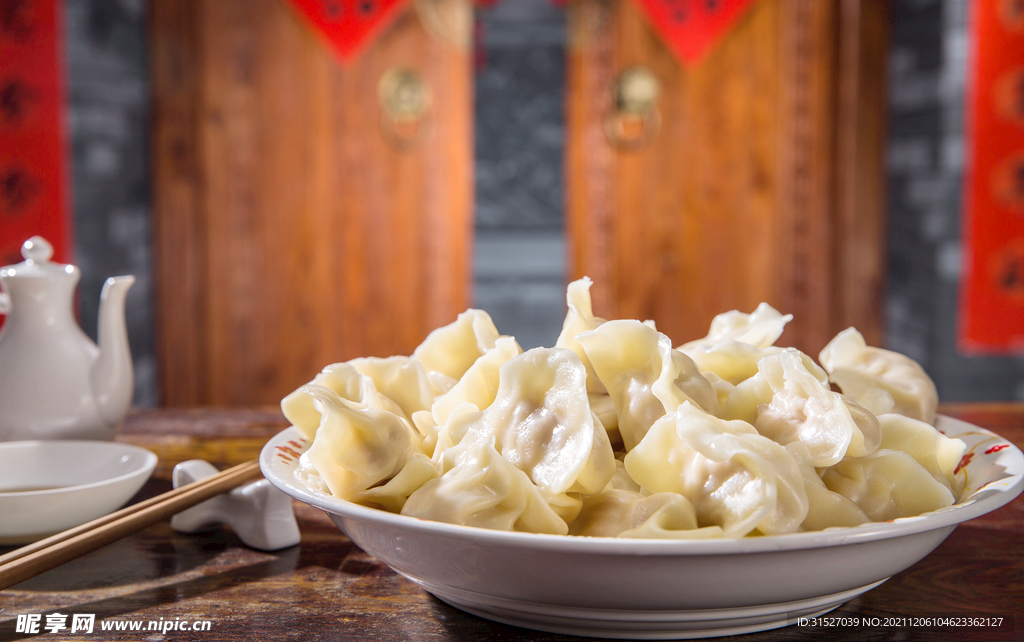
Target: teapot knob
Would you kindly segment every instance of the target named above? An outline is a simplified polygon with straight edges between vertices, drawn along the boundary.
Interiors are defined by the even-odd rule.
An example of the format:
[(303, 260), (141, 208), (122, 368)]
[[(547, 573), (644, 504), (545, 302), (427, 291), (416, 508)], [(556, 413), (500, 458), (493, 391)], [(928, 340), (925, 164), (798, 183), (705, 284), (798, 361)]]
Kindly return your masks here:
[(47, 262), (53, 256), (53, 247), (47, 240), (40, 236), (34, 236), (24, 242), (21, 252), (22, 256), (28, 261), (37, 262)]

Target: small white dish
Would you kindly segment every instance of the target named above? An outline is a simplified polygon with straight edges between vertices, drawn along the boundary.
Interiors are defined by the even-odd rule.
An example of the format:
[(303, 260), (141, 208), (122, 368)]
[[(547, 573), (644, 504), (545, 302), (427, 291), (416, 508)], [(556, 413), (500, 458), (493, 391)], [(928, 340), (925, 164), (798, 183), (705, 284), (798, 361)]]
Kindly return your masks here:
[(0, 545), (21, 544), (31, 542), (82, 524), (112, 512), (124, 505), (142, 486), (151, 475), (157, 463), (157, 456), (149, 451), (132, 445), (102, 441), (49, 440), (0, 443)]
[(1024, 488), (1024, 453), (991, 431), (942, 416), (936, 426), (950, 437), (959, 437), (969, 445), (962, 464), (966, 472), (966, 491), (955, 506), (918, 516), (825, 531), (732, 540), (672, 541), (558, 536), (496, 531), (422, 520), (357, 505), (308, 488), (294, 476), (299, 456), (309, 445), (294, 426), (278, 434), (263, 449), (259, 460), (266, 479), (290, 496), (325, 511), (355, 544), (450, 605), (488, 619), (549, 632), (611, 638), (674, 639), (730, 635), (776, 628), (828, 612), (919, 561), (939, 545), (958, 524), (994, 510), (1014, 499)]

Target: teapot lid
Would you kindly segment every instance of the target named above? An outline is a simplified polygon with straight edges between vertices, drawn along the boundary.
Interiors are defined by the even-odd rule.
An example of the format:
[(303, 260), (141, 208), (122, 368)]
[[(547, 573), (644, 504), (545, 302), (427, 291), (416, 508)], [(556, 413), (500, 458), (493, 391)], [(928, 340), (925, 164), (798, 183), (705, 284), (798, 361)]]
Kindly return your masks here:
[(51, 277), (76, 278), (78, 270), (76, 266), (50, 262), (53, 252), (53, 247), (47, 240), (39, 236), (33, 236), (22, 244), (21, 253), (25, 260), (20, 263), (0, 268), (0, 278), (8, 279), (14, 277)]

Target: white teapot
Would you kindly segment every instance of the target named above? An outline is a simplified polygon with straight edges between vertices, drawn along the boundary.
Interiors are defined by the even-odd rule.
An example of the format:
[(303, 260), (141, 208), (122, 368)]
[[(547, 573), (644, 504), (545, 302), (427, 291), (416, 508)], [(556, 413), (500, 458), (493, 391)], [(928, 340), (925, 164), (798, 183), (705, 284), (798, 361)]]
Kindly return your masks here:
[(36, 236), (25, 242), (21, 248), (25, 262), (0, 268), (0, 312), (8, 316), (0, 332), (0, 441), (43, 439), (112, 439), (126, 414), (133, 393), (133, 370), (125, 320), (125, 297), (135, 277), (123, 276), (108, 278), (102, 290), (98, 325), (99, 347), (78, 326), (72, 311), (73, 295), (81, 274), (76, 266), (49, 262), (54, 249), (45, 239)]

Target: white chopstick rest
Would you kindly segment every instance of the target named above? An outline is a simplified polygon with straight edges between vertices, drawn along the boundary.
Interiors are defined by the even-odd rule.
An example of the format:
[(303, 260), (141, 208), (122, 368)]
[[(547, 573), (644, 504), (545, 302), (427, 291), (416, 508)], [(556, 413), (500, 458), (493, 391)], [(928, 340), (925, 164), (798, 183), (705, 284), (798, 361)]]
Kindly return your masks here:
[[(184, 533), (196, 533), (218, 524), (227, 524), (248, 547), (265, 551), (274, 551), (297, 545), (300, 540), (300, 534), (293, 510), (291, 498), (273, 486), (264, 478), (205, 501), (174, 516), (171, 520), (172, 530)], [(173, 468), (172, 481), (174, 488), (207, 478), (218, 473), (217, 469), (207, 461), (195, 459), (180, 463)]]

